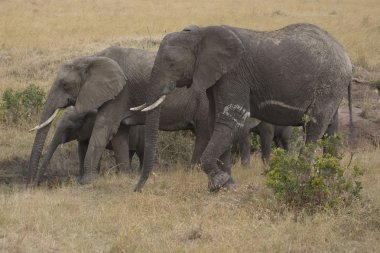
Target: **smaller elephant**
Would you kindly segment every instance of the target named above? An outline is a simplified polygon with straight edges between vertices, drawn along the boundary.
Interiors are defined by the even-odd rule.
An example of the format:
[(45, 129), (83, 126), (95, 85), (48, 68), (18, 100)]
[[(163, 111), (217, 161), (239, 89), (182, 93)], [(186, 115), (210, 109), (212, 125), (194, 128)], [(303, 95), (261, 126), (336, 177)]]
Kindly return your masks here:
[(270, 160), (271, 152), (272, 141), (274, 141), (275, 145), (288, 151), (289, 151), (289, 147), (292, 133), (292, 126), (280, 126), (261, 121), (256, 127), (252, 128), (246, 128), (247, 133), (239, 140), (239, 147), (241, 155), (241, 162), (243, 166), (249, 166), (250, 162), (250, 143), (249, 132), (254, 132), (260, 136), (260, 141), (262, 152), (262, 160), (266, 163)]
[[(97, 110), (93, 110), (88, 113), (84, 113), (80, 114), (76, 113), (74, 107), (69, 107), (65, 112), (62, 118), (58, 121), (55, 133), (48, 147), (47, 153), (44, 158), (38, 178), (39, 183), (41, 181), (41, 177), (44, 173), (51, 158), (59, 145), (75, 140), (78, 140), (78, 152), (80, 167), (80, 175), (83, 174), (84, 159), (87, 151), (88, 145), (95, 122)], [(142, 166), (144, 147), (144, 126), (129, 126), (129, 141), (128, 138), (128, 134), (127, 127), (122, 124), (114, 138), (108, 144), (106, 149), (114, 150), (116, 162), (119, 171), (131, 172), (131, 163), (133, 155), (136, 153), (140, 162), (140, 170)], [(129, 151), (130, 157), (128, 162), (128, 156), (124, 154)], [(128, 147), (126, 141), (128, 139)], [(99, 169), (100, 163), (98, 166), (98, 171)]]

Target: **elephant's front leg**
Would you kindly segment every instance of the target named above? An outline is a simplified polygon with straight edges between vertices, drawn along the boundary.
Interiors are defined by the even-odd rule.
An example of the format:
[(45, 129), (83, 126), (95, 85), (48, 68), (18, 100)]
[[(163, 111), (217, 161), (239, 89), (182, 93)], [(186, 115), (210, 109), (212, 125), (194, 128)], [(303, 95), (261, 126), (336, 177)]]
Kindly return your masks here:
[(99, 112), (93, 129), (89, 143), (84, 162), (84, 174), (80, 181), (83, 184), (88, 183), (98, 175), (96, 169), (100, 161), (102, 154), (110, 140), (112, 139), (113, 135), (117, 132), (120, 122), (115, 120), (110, 117), (106, 117), (103, 113)]
[(250, 162), (251, 156), (250, 150), (251, 146), (250, 139), (249, 128), (247, 132), (246, 130), (243, 134), (244, 135), (240, 137), (238, 143), (239, 141), (239, 148), (241, 159), (241, 165), (246, 168), (250, 166)]
[[(214, 121), (210, 123), (210, 128), (212, 132), (211, 138), (201, 158), (201, 166), (208, 176), (209, 180), (209, 190), (214, 191), (233, 183), (231, 175), (231, 160), (230, 158), (231, 146), (236, 137), (240, 135), (242, 131), (246, 120), (249, 115), (248, 105), (249, 97), (249, 91), (242, 91), (243, 94), (240, 95), (239, 99), (230, 96), (239, 96), (239, 94), (235, 94), (231, 92), (223, 92), (223, 86), (219, 85), (216, 89), (208, 90), (207, 93), (210, 104), (210, 120), (214, 119)], [(240, 104), (233, 103), (234, 101), (244, 102)], [(232, 100), (233, 102), (227, 103)]]

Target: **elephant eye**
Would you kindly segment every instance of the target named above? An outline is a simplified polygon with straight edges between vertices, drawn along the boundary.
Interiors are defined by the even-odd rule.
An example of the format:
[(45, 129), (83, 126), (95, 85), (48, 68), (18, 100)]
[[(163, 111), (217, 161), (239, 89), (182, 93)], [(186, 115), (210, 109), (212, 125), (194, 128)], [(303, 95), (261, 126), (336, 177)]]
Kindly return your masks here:
[(63, 89), (68, 89), (69, 87), (69, 83), (63, 80), (61, 82), (61, 87), (62, 85)]

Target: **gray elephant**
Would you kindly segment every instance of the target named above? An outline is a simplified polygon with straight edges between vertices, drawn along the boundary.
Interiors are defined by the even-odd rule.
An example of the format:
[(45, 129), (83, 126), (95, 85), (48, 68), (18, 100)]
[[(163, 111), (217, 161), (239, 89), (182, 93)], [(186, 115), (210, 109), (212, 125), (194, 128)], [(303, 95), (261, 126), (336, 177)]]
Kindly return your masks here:
[(239, 139), (239, 148), (241, 155), (241, 162), (243, 166), (250, 166), (250, 156), (251, 146), (249, 132), (251, 131), (259, 135), (260, 137), (261, 150), (262, 156), (261, 154), (262, 159), (265, 163), (269, 162), (271, 154), (272, 140), (276, 147), (282, 148), (289, 152), (290, 142), (292, 134), (292, 126), (283, 126), (275, 125), (261, 121), (256, 127), (248, 129), (248, 133), (244, 137)]
[[(147, 129), (155, 129), (159, 127), (164, 130), (182, 130), (191, 129), (196, 133), (196, 142), (192, 161), (197, 162), (209, 139), (209, 134), (207, 116), (207, 111), (201, 110), (208, 103), (204, 92), (200, 92), (193, 89), (175, 89), (171, 95), (171, 99), (163, 105), (163, 111), (170, 112), (166, 117), (162, 117), (159, 123), (160, 108), (147, 112), (132, 111), (130, 108), (155, 97), (162, 89), (156, 85), (151, 85), (149, 79), (156, 54), (152, 52), (136, 49), (128, 49), (117, 47), (111, 47), (93, 56), (79, 58), (65, 62), (60, 68), (48, 95), (39, 125), (33, 129), (37, 131), (30, 158), (28, 182), (32, 182), (37, 173), (40, 156), (51, 122), (57, 114), (58, 109), (73, 106), (77, 114), (85, 114), (97, 109), (93, 128), (83, 164), (83, 176), (80, 182), (85, 183), (97, 174), (96, 169), (103, 151), (118, 129), (121, 122), (126, 126), (147, 124), (151, 127)], [(157, 134), (155, 130), (147, 130), (145, 134), (144, 166), (148, 168), (142, 171), (150, 172), (153, 165), (157, 139)], [(145, 182), (149, 174), (142, 172), (140, 182)], [(128, 145), (128, 139), (118, 139), (124, 142), (123, 146)], [(171, 112), (167, 108), (176, 108)]]
[[(81, 114), (76, 113), (74, 107), (68, 107), (65, 111), (64, 115), (58, 122), (52, 139), (47, 149), (47, 153), (44, 157), (38, 177), (38, 185), (41, 181), (41, 178), (45, 171), (52, 156), (59, 145), (75, 140), (78, 142), (78, 152), (80, 168), (80, 175), (83, 175), (84, 158), (88, 147), (88, 144), (96, 118), (97, 110)], [(129, 131), (127, 131), (127, 126), (121, 125), (119, 128), (117, 133), (107, 146), (107, 148), (114, 151), (118, 171), (131, 172), (130, 163), (130, 159), (125, 155), (128, 151), (131, 154), (137, 153), (140, 161), (140, 166), (142, 166), (144, 142), (143, 126), (132, 126), (128, 127)], [(123, 140), (129, 136), (130, 136), (128, 146), (123, 146), (127, 143)]]
[(332, 119), (344, 95), (349, 88), (352, 75), (352, 65), (349, 58), (339, 43), (325, 31), (311, 24), (294, 24), (275, 31), (265, 32), (226, 26), (213, 26), (201, 28), (194, 26), (187, 27), (182, 31), (166, 35), (160, 45), (149, 81), (155, 85), (156, 98), (147, 101), (148, 109), (152, 109), (176, 87), (193, 87), (197, 90), (206, 90), (209, 101), (209, 111), (211, 138), (201, 158), (201, 167), (208, 176), (209, 190), (216, 191), (222, 187), (228, 187), (234, 183), (231, 176), (230, 149), (232, 143), (242, 129), (247, 118), (251, 116), (276, 125), (302, 126), (305, 114), (311, 119), (306, 125), (306, 143), (314, 142), (322, 136)]

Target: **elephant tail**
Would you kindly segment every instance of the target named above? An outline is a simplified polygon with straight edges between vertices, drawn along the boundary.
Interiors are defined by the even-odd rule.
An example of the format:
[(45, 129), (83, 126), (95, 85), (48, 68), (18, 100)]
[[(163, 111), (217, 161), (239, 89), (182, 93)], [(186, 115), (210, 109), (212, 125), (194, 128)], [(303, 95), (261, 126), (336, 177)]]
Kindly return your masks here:
[(348, 98), (349, 116), (349, 127), (350, 143), (356, 146), (356, 136), (353, 121), (352, 103), (352, 80), (350, 80), (348, 87)]

